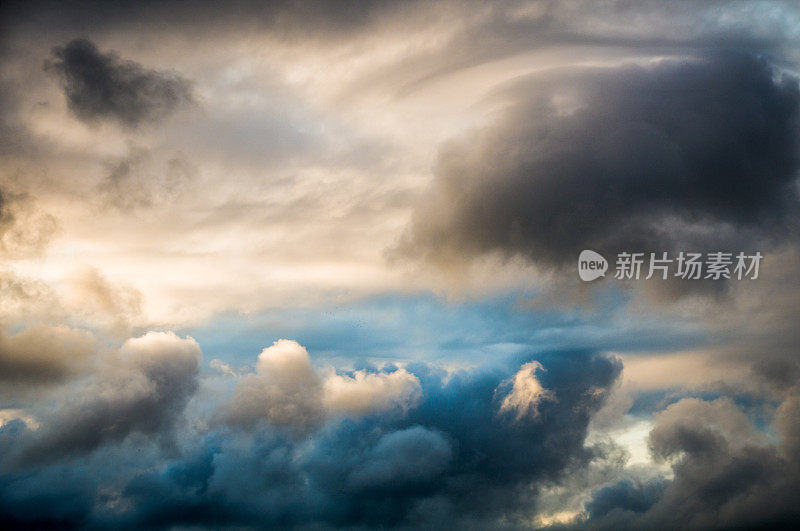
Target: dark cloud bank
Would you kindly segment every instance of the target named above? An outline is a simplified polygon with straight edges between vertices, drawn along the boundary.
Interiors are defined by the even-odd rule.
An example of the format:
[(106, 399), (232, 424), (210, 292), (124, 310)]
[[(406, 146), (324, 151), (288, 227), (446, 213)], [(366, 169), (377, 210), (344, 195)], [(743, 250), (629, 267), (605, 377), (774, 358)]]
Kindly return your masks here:
[[(309, 435), (298, 437), (293, 431), (265, 424), (249, 429), (232, 427), (183, 435), (182, 452), (176, 457), (140, 462), (132, 455), (128, 465), (120, 467), (113, 449), (136, 435), (167, 432), (195, 388), (197, 352), (189, 341), (161, 335), (159, 346), (150, 341), (128, 347), (123, 366), (128, 379), (107, 378), (118, 391), (111, 396), (92, 386), (79, 404), (63, 406), (34, 431), (18, 419), (0, 428), (4, 472), (0, 479), (0, 522), (19, 527), (77, 527), (156, 528), (192, 525), (210, 526), (241, 525), (258, 528), (295, 527), (495, 526), (502, 520), (512, 527), (521, 525), (533, 509), (538, 482), (556, 479), (564, 469), (596, 457), (584, 445), (588, 422), (616, 381), (621, 367), (615, 360), (593, 352), (557, 352), (536, 356), (544, 368), (535, 374), (550, 396), (532, 408), (504, 411), (500, 404), (521, 383), (510, 380), (520, 365), (500, 369), (487, 367), (448, 375), (423, 363), (409, 368), (420, 380), (423, 399), (408, 411), (333, 419)], [(524, 392), (517, 402), (526, 407)]]
[(621, 251), (750, 250), (757, 243), (766, 245), (797, 234), (798, 107), (800, 96), (796, 78), (776, 73), (766, 61), (742, 54), (722, 54), (691, 61), (663, 61), (651, 65), (563, 72), (558, 80), (535, 78), (516, 84), (501, 95), (513, 102), (497, 122), (441, 149), (433, 189), (420, 206), (400, 250), (439, 262), (458, 261), (493, 252), (508, 256), (520, 255), (546, 267), (572, 266), (581, 249), (593, 249), (612, 256)]
[[(299, 431), (273, 419), (270, 395), (266, 395), (261, 423), (211, 425), (207, 419), (191, 421), (186, 406), (198, 394), (200, 350), (195, 342), (166, 333), (152, 333), (129, 342), (79, 393), (52, 412), (40, 415), (38, 427), (16, 419), (0, 427), (0, 523), (7, 528), (96, 528), (151, 529), (188, 527), (303, 528), (419, 528), (512, 529), (531, 528), (541, 486), (552, 485), (595, 462), (618, 459), (612, 446), (586, 444), (588, 424), (614, 388), (622, 368), (617, 359), (592, 351), (558, 351), (520, 357), (512, 361), (449, 373), (420, 362), (405, 368), (420, 381), (421, 399), (406, 410), (331, 417)], [(670, 462), (675, 478), (655, 477), (649, 480), (625, 476), (594, 491), (573, 529), (733, 529), (792, 528), (800, 518), (795, 494), (800, 484), (800, 398), (790, 390), (770, 415), (772, 437), (765, 435), (731, 399), (681, 398), (658, 413), (648, 441), (655, 459)], [(279, 364), (269, 383), (282, 389), (304, 386), (293, 368)], [(304, 401), (302, 393), (289, 394), (279, 393), (275, 406), (285, 411), (293, 400)]]

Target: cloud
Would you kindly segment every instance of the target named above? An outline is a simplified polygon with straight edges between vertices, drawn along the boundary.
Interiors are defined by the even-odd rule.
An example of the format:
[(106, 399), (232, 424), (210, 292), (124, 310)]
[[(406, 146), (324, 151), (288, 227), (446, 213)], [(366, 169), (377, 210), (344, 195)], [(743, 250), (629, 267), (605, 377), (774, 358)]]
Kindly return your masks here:
[[(580, 1), (321, 2), (311, 8), (296, 2), (70, 2), (70, 8), (46, 1), (1, 3), (0, 19), (0, 155), (0, 247), (9, 272), (0, 272), (0, 465), (0, 527), (177, 528), (273, 527), (278, 528), (514, 528), (569, 520), (588, 498), (585, 525), (609, 529), (674, 528), (794, 523), (798, 471), (797, 326), (796, 260), (781, 261), (770, 251), (759, 283), (731, 285), (735, 305), (657, 308), (675, 313), (653, 322), (614, 290), (596, 314), (522, 310), (513, 292), (498, 305), (496, 286), (540, 286), (535, 269), (563, 269), (585, 245), (608, 254), (630, 245), (647, 250), (797, 247), (797, 81), (780, 70), (796, 70), (798, 13), (790, 1), (635, 2), (611, 0), (586, 9)], [(651, 447), (675, 478), (640, 476), (625, 467), (626, 432), (618, 446), (599, 444), (585, 434), (622, 370), (619, 361), (594, 351), (541, 351), (565, 343), (625, 351), (645, 397), (631, 397), (636, 413), (678, 399), (657, 416)], [(406, 277), (386, 269), (378, 251), (399, 235), (409, 217), (409, 204), (425, 190), (437, 144), (500, 102), (509, 106), (481, 129), (441, 146), (433, 184), (407, 232), (402, 251), (438, 264), (476, 264), (490, 281), (474, 290), (490, 298), (463, 305), (396, 301), (395, 291), (433, 286), (427, 267)], [(117, 352), (104, 329), (81, 350), (83, 332), (51, 323), (130, 326), (132, 319), (197, 323), (221, 307), (232, 313), (202, 329), (217, 360), (201, 375), (196, 343), (168, 334), (145, 335)], [(126, 278), (148, 297), (141, 316), (138, 294), (87, 268), (54, 290), (20, 273), (52, 279), (79, 257), (116, 279)], [(447, 369), (425, 362), (352, 370), (326, 368), (329, 358), (440, 359)], [(207, 96), (208, 112), (147, 128), (195, 101), (193, 93)], [(57, 216), (65, 234), (43, 255), (56, 221), (33, 208), (33, 196)], [(378, 302), (341, 306), (341, 298), (379, 293)], [(253, 370), (242, 369), (240, 356), (266, 347)], [(249, 317), (278, 300), (293, 304), (254, 321)], [(572, 304), (565, 282), (554, 289), (556, 305)], [(181, 193), (196, 166), (203, 173), (191, 195)], [(649, 425), (645, 418), (635, 423), (637, 449)], [(752, 51), (754, 55), (714, 55), (723, 47)], [(679, 400), (687, 385), (706, 399)], [(646, 360), (630, 362), (630, 350), (648, 350)], [(509, 257), (513, 270), (496, 274), (496, 266)], [(14, 180), (30, 189), (30, 196), (15, 195)], [(663, 361), (663, 350), (691, 349)], [(38, 385), (20, 399), (9, 391)], [(772, 427), (763, 426), (778, 401)]]
[(323, 387), (323, 401), (327, 410), (333, 413), (345, 413), (361, 415), (376, 411), (383, 411), (388, 410), (395, 406), (405, 410), (417, 404), (420, 399), (421, 390), (418, 378), (404, 369), (399, 369), (393, 372), (370, 373), (363, 370), (355, 371), (352, 376), (335, 374), (331, 374), (325, 379)]
[(141, 293), (134, 289), (123, 285), (116, 286), (111, 283), (95, 268), (84, 266), (76, 269), (67, 276), (67, 285), (65, 290), (64, 301), (65, 306), (69, 308), (71, 315), (80, 316), (95, 323), (110, 325), (113, 329), (123, 331), (129, 329), (131, 320), (139, 315), (141, 311), (142, 298)]
[(391, 487), (395, 488), (417, 483), (425, 483), (443, 473), (452, 456), (452, 450), (448, 441), (439, 433), (417, 426), (397, 431), (382, 436), (368, 452), (363, 463), (358, 464), (348, 477), (348, 485), (358, 488)]
[[(130, 455), (123, 436), (134, 431), (152, 435), (168, 431), (177, 419), (163, 411), (179, 412), (182, 400), (156, 400), (158, 386), (186, 388), (194, 373), (195, 346), (170, 334), (147, 335), (126, 347), (126, 358), (136, 357), (135, 370), (125, 370), (126, 380), (110, 380), (119, 398), (100, 397), (92, 385), (82, 407), (64, 406), (55, 417), (40, 416), (36, 438), (50, 443), (39, 447), (24, 474), (6, 472), (0, 478), (0, 519), (34, 525), (59, 517), (74, 525), (123, 528), (175, 527), (180, 525), (314, 527), (440, 527), (446, 524), (493, 527), (502, 522), (530, 522), (538, 486), (592, 457), (583, 447), (588, 423), (620, 373), (617, 361), (593, 352), (540, 352), (535, 359), (547, 370), (541, 373), (542, 383), (555, 397), (539, 404), (539, 418), (498, 415), (506, 382), (522, 368), (518, 362), (446, 373), (422, 362), (404, 370), (418, 380), (420, 398), (403, 413), (331, 416), (305, 438), (266, 423), (240, 431), (234, 423), (219, 429), (180, 431), (176, 453)], [(283, 340), (266, 349), (253, 376), (270, 374), (271, 389), (305, 388), (312, 379), (306, 351), (295, 342)], [(58, 498), (34, 515), (25, 504), (15, 504), (24, 489), (24, 499), (47, 498), (55, 491), (90, 502), (77, 504), (67, 517)], [(31, 432), (17, 419), (0, 427), (0, 449), (30, 444)], [(42, 483), (70, 464), (74, 474), (70, 484), (53, 489)], [(155, 385), (138, 378), (136, 372), (154, 373), (157, 364), (163, 380)], [(40, 453), (46, 449), (62, 457), (55, 463)], [(181, 370), (165, 370), (167, 359)]]
[(14, 223), (14, 218), (12, 214), (8, 211), (7, 206), (7, 200), (4, 195), (0, 190), (0, 227), (2, 227), (4, 232), (10, 226)]
[(292, 340), (281, 339), (262, 351), (258, 358), (256, 372), (246, 375), (238, 383), (233, 397), (221, 415), (226, 423), (243, 426), (252, 426), (262, 419), (276, 426), (293, 426), (307, 429), (319, 425), (322, 420), (322, 382), (311, 365), (308, 353), (304, 347)]
[(111, 5), (95, 0), (78, 0), (68, 17), (58, 10), (58, 3), (45, 0), (31, 6), (15, 3), (11, 9), (0, 12), (0, 23), (7, 24), (5, 19), (14, 16), (16, 25), (24, 26), (28, 23), (44, 24), (53, 29), (84, 33), (99, 29), (132, 27), (137, 28), (148, 27), (152, 29), (167, 20), (173, 28), (177, 27), (189, 30), (207, 31), (214, 27), (232, 31), (239, 25), (239, 32), (255, 30), (275, 32), (279, 38), (290, 39), (298, 36), (325, 41), (342, 39), (362, 30), (372, 28), (377, 24), (419, 2), (415, 0), (396, 2), (381, 0), (357, 1), (352, 0), (319, 2), (313, 9), (291, 0), (279, 0), (267, 3), (251, 0), (235, 0), (223, 6), (215, 2), (199, 0), (189, 5), (179, 1), (146, 2), (148, 9), (142, 10), (141, 5), (134, 2), (121, 2)]
[(40, 255), (48, 245), (58, 229), (58, 224), (55, 218), (38, 207), (36, 199), (29, 194), (0, 187), (0, 250), (5, 258), (23, 258)]
[(543, 368), (539, 362), (531, 362), (526, 364), (514, 375), (512, 389), (503, 399), (500, 406), (500, 413), (513, 412), (518, 421), (526, 416), (538, 417), (539, 413), (538, 406), (544, 400), (553, 400), (553, 394), (542, 387), (535, 375), (536, 371)]
[(90, 123), (103, 119), (115, 121), (127, 127), (134, 128), (140, 125), (159, 121), (183, 105), (193, 102), (190, 82), (175, 74), (148, 69), (133, 61), (120, 59), (115, 53), (101, 53), (93, 43), (85, 39), (74, 39), (65, 45), (53, 48), (52, 57), (44, 67), (60, 80), (69, 108), (79, 120)]
[(134, 432), (153, 435), (168, 443), (174, 424), (179, 421), (185, 405), (198, 388), (198, 367), (201, 356), (200, 348), (192, 338), (182, 339), (170, 332), (149, 332), (143, 336), (127, 340), (119, 350), (117, 356), (94, 375), (92, 380), (82, 388), (79, 394), (66, 400), (54, 411), (41, 417), (41, 429), (24, 433), (7, 460), (13, 465), (25, 466), (38, 465), (55, 460), (87, 454), (107, 443), (118, 443)]
[(355, 371), (352, 376), (330, 373), (323, 378), (313, 367), (307, 349), (295, 341), (282, 339), (262, 351), (258, 358), (255, 372), (243, 376), (237, 384), (232, 399), (219, 411), (219, 419), (227, 423), (243, 427), (252, 427), (262, 420), (274, 426), (289, 427), (303, 432), (320, 427), (328, 415), (346, 415), (359, 416), (397, 408), (407, 410), (419, 401), (421, 392), (419, 381), (414, 375), (403, 369), (387, 372)]
[(170, 203), (177, 199), (197, 174), (197, 169), (183, 155), (177, 154), (165, 160), (154, 160), (153, 154), (148, 150), (131, 146), (126, 155), (109, 160), (106, 164), (108, 172), (106, 177), (98, 186), (99, 195), (103, 198), (106, 205), (115, 207), (121, 210), (132, 210), (138, 208), (149, 208), (161, 203)]
[(38, 429), (39, 425), (35, 418), (24, 410), (18, 409), (12, 409), (0, 409), (0, 427), (12, 421), (17, 420), (22, 421), (25, 425), (30, 426), (34, 429)]
[(747, 417), (733, 403), (730, 399), (723, 398), (710, 402), (692, 398), (685, 398), (670, 406), (655, 416), (656, 425), (650, 434), (649, 441), (651, 452), (658, 458), (665, 459), (687, 452), (694, 455), (724, 453), (729, 449), (725, 447), (731, 442), (740, 445), (757, 444), (756, 431)]
[[(91, 509), (96, 486), (96, 482), (77, 467), (64, 466), (47, 469), (35, 475), (21, 474), (17, 476), (7, 475), (0, 476), (0, 525), (8, 529), (53, 528), (59, 529), (75, 528), (85, 523), (86, 516)], [(42, 506), (47, 508), (47, 516), (42, 516)]]
[(653, 480), (641, 482), (626, 478), (614, 484), (602, 487), (596, 491), (586, 508), (590, 520), (603, 518), (613, 511), (619, 512), (628, 511), (639, 513), (646, 511), (656, 503), (663, 494), (665, 482), (657, 480)]
[(0, 381), (6, 386), (12, 387), (16, 385), (52, 383), (64, 380), (75, 375), (85, 369), (88, 362), (95, 353), (96, 349), (94, 338), (86, 332), (62, 326), (49, 327), (42, 325), (31, 326), (13, 334), (7, 334), (0, 331)]
[(670, 460), (674, 476), (672, 480), (641, 482), (623, 481), (597, 491), (588, 506), (589, 519), (580, 526), (592, 529), (626, 529), (659, 528), (707, 529), (792, 528), (800, 519), (795, 493), (800, 486), (800, 464), (798, 460), (796, 427), (800, 412), (800, 402), (795, 394), (790, 394), (780, 405), (773, 415), (774, 438), (768, 437), (757, 429), (738, 406), (726, 398), (709, 401), (688, 398), (671, 405), (656, 416), (656, 424), (650, 435), (650, 446), (657, 457)]
[(696, 60), (654, 62), (650, 65), (578, 70), (554, 76), (556, 81), (533, 77), (502, 92), (512, 103), (495, 123), (441, 149), (433, 187), (416, 211), (415, 218), (399, 248), (406, 253), (442, 263), (464, 261), (488, 253), (523, 257), (547, 269), (573, 263), (582, 249), (592, 249), (611, 256), (623, 251), (713, 250), (767, 243), (796, 234), (798, 147), (798, 106), (800, 95), (796, 78), (776, 73), (765, 60), (739, 54), (719, 54)]
[(678, 5), (648, 1), (634, 2), (610, 1), (587, 11), (577, 2), (503, 0), (488, 5), (470, 0), (445, 0), (433, 2), (372, 0), (363, 2), (317, 2), (313, 9), (293, 1), (256, 2), (251, 0), (238, 0), (224, 4), (202, 1), (187, 3), (175, 1), (147, 2), (147, 10), (132, 2), (117, 2), (112, 5), (94, 0), (75, 1), (69, 17), (65, 17), (57, 2), (41, 1), (31, 5), (13, 4), (6, 17), (9, 28), (55, 32), (65, 35), (155, 32), (167, 28), (195, 38), (229, 40), (267, 35), (271, 44), (325, 52), (340, 44), (377, 36), (382, 44), (398, 35), (420, 34), (420, 46), (399, 47), (400, 52), (387, 64), (380, 61), (348, 88), (357, 93), (376, 86), (393, 94), (407, 94), (449, 74), (532, 50), (571, 45), (601, 49), (623, 49), (653, 53), (715, 48), (762, 49), (778, 54), (793, 41), (797, 16), (790, 2), (771, 0), (764, 9), (764, 0), (685, 2)]

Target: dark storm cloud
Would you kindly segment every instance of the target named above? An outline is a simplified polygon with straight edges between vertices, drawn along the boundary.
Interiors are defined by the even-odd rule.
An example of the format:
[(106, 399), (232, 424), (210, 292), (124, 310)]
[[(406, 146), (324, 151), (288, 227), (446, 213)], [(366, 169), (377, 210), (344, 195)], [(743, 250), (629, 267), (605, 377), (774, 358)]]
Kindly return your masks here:
[[(539, 403), (536, 415), (526, 411), (519, 417), (499, 414), (503, 399), (514, 389), (508, 384), (520, 367), (467, 369), (450, 375), (422, 363), (408, 369), (420, 379), (424, 398), (404, 415), (382, 413), (354, 419), (344, 418), (330, 422), (311, 435), (298, 439), (279, 427), (244, 432), (225, 428), (189, 445), (186, 455), (165, 465), (124, 471), (118, 502), (87, 507), (73, 518), (75, 524), (139, 528), (164, 528), (184, 525), (277, 527), (317, 526), (433, 526), (505, 522), (521, 522), (530, 515), (537, 482), (558, 477), (566, 467), (591, 458), (584, 445), (589, 418), (602, 404), (621, 371), (617, 361), (593, 352), (555, 352), (536, 355), (543, 368), (535, 374), (553, 398)], [(37, 461), (24, 479), (10, 474), (0, 486), (0, 502), (13, 499), (15, 486), (24, 484), (29, 491), (28, 499), (53, 493), (30, 478), (52, 474), (52, 468)], [(3, 517), (36, 524), (38, 519), (63, 517), (62, 504), (54, 502), (52, 514), (45, 506), (35, 517), (23, 507), (0, 503)], [(15, 420), (0, 429), (0, 446), (21, 436), (13, 433)]]
[(644, 512), (657, 502), (663, 493), (665, 485), (664, 481), (654, 480), (639, 482), (628, 479), (624, 479), (616, 483), (602, 488), (595, 492), (591, 500), (587, 505), (586, 509), (590, 520), (603, 518), (613, 511), (621, 511)]
[(720, 55), (699, 60), (566, 73), (556, 82), (533, 78), (514, 87), (504, 94), (514, 102), (497, 122), (462, 141), (446, 145), (440, 152), (433, 189), (418, 210), (414, 222), (401, 245), (402, 251), (440, 261), (459, 260), (491, 252), (522, 256), (548, 267), (572, 263), (583, 248), (614, 254), (621, 251), (657, 251), (705, 249), (781, 237), (796, 229), (797, 195), (794, 187), (798, 166), (798, 87), (796, 78), (778, 75), (765, 61), (744, 55)]
[(193, 101), (190, 82), (175, 74), (148, 69), (137, 63), (119, 58), (115, 53), (101, 53), (92, 42), (84, 39), (74, 39), (64, 46), (53, 48), (53, 58), (45, 64), (45, 69), (55, 75), (61, 83), (70, 109), (80, 121), (91, 122), (106, 119), (118, 122), (127, 127), (136, 127), (144, 123), (159, 121), (182, 105)]
[(665, 483), (624, 481), (599, 490), (588, 505), (590, 515), (586, 527), (594, 529), (793, 529), (800, 520), (796, 494), (800, 485), (800, 440), (797, 436), (800, 417), (800, 401), (796, 395), (789, 395), (778, 408), (773, 423), (777, 441), (759, 440), (741, 412), (727, 398), (711, 402), (687, 399), (672, 405), (656, 417), (656, 425), (650, 436), (650, 446), (655, 455), (673, 462), (674, 479)]
[(197, 343), (190, 339), (181, 339), (171, 333), (150, 333), (142, 337), (129, 340), (120, 351), (119, 359), (82, 390), (78, 398), (66, 401), (63, 406), (43, 420), (44, 427), (26, 432), (14, 446), (13, 451), (6, 454), (8, 464), (22, 466), (46, 462), (66, 457), (86, 454), (108, 442), (120, 442), (132, 432), (154, 435), (168, 442), (173, 425), (180, 417), (186, 404), (198, 387), (198, 366), (201, 355)]

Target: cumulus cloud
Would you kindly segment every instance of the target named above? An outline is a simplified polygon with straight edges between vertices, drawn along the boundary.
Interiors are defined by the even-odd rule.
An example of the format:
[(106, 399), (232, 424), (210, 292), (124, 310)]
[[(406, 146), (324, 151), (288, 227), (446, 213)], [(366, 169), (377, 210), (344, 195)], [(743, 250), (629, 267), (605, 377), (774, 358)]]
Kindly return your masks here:
[(387, 410), (396, 406), (405, 410), (417, 404), (421, 396), (421, 390), (418, 378), (404, 369), (399, 369), (393, 372), (385, 373), (372, 373), (362, 370), (354, 372), (352, 376), (346, 375), (332, 374), (325, 378), (323, 386), (323, 401), (327, 410), (334, 413), (347, 413), (361, 415), (371, 412)]
[(282, 339), (262, 351), (258, 358), (256, 372), (244, 376), (238, 384), (234, 395), (221, 417), (228, 423), (243, 426), (252, 426), (262, 419), (277, 426), (292, 426), (310, 428), (318, 425), (322, 420), (322, 383), (318, 375), (311, 365), (309, 355), (305, 348), (295, 341)]
[(232, 400), (221, 409), (220, 419), (229, 424), (252, 427), (262, 420), (272, 425), (296, 428), (303, 431), (319, 427), (327, 415), (349, 415), (358, 416), (393, 409), (407, 410), (419, 401), (421, 392), (419, 381), (415, 376), (404, 369), (388, 372), (355, 371), (352, 375), (330, 373), (323, 378), (312, 365), (307, 349), (295, 341), (282, 339), (262, 351), (258, 358), (255, 372), (244, 376), (238, 381)]
[(592, 529), (630, 529), (653, 528), (665, 529), (756, 528), (790, 528), (800, 519), (795, 493), (800, 485), (800, 468), (797, 451), (796, 423), (800, 414), (799, 402), (796, 394), (789, 394), (775, 412), (772, 425), (776, 437), (771, 438), (756, 428), (741, 409), (727, 398), (707, 401), (686, 397), (656, 415), (656, 424), (650, 435), (650, 445), (655, 455), (672, 463), (673, 479), (641, 481), (622, 480), (597, 491), (587, 507), (589, 519), (580, 526)]
[[(126, 379), (108, 381), (117, 388), (114, 396), (100, 394), (95, 386), (89, 386), (86, 401), (63, 407), (56, 416), (40, 416), (36, 432), (26, 429), (22, 420), (12, 420), (0, 427), (0, 449), (26, 447), (29, 458), (25, 473), (0, 475), (0, 520), (41, 526), (48, 518), (80, 526), (147, 528), (189, 525), (311, 527), (484, 526), (531, 521), (538, 486), (561, 475), (567, 468), (592, 459), (584, 445), (588, 423), (619, 375), (619, 362), (595, 352), (538, 353), (536, 359), (546, 370), (541, 373), (542, 383), (555, 397), (539, 403), (540, 418), (497, 415), (501, 400), (496, 390), (521, 369), (520, 362), (502, 367), (482, 367), (448, 373), (428, 364), (416, 364), (404, 370), (418, 380), (420, 398), (402, 414), (327, 417), (318, 429), (301, 438), (267, 423), (241, 431), (233, 423), (222, 429), (181, 431), (183, 450), (165, 459), (144, 453), (135, 461), (115, 462), (131, 449), (125, 447), (125, 434), (136, 432), (153, 435), (169, 430), (187, 395), (179, 390), (192, 388), (199, 351), (194, 343), (169, 334), (150, 334), (127, 343), (123, 354)], [(312, 382), (307, 352), (295, 342), (283, 340), (266, 349), (257, 366), (262, 375), (270, 374), (273, 390), (279, 376), (287, 381), (282, 397), (292, 381), (297, 391)], [(36, 514), (15, 494), (25, 489), (25, 499), (54, 498)], [(46, 481), (67, 468), (76, 476), (52, 490)], [(88, 502), (75, 504), (73, 512), (65, 512), (57, 494)], [(167, 389), (174, 389), (175, 400), (160, 396)], [(103, 444), (103, 451), (86, 452)]]
[(611, 513), (619, 513), (623, 512), (642, 513), (654, 505), (661, 497), (668, 482), (656, 479), (642, 481), (626, 478), (615, 483), (602, 487), (596, 491), (586, 507), (587, 514), (589, 521), (600, 521)]
[(572, 264), (582, 249), (593, 249), (611, 256), (622, 251), (716, 250), (768, 242), (796, 233), (798, 149), (798, 104), (800, 100), (797, 79), (776, 73), (766, 61), (745, 55), (723, 54), (692, 60), (655, 62), (646, 66), (578, 70), (554, 75), (555, 81), (536, 77), (508, 89), (504, 94), (512, 101), (509, 108), (494, 124), (440, 150), (434, 185), (422, 202), (400, 249), (441, 262), (460, 261), (488, 253), (524, 257), (546, 268)]
[(445, 468), (452, 457), (452, 450), (448, 441), (439, 433), (417, 426), (383, 435), (368, 452), (363, 462), (357, 465), (348, 477), (348, 484), (357, 488), (384, 487), (388, 486), (397, 487), (417, 483), (425, 483), (444, 472)]
[[(604, 356), (588, 352), (544, 353), (536, 358), (547, 371), (541, 375), (555, 399), (541, 402), (539, 419), (496, 414), (502, 401), (496, 390), (521, 368), (517, 364), (511, 371), (482, 368), (447, 373), (421, 363), (405, 369), (420, 381), (420, 400), (403, 415), (371, 415), (363, 417), (330, 418), (324, 427), (306, 439), (283, 438), (269, 431), (216, 444), (212, 469), (204, 468), (206, 490), (201, 503), (205, 510), (215, 506), (230, 516), (252, 513), (261, 525), (399, 526), (496, 525), (501, 517), (506, 522), (523, 522), (532, 515), (537, 487), (546, 478), (556, 478), (568, 464), (592, 459), (583, 447), (589, 418), (603, 402), (619, 371), (618, 363)], [(179, 507), (191, 502), (188, 494), (177, 494), (167, 507), (156, 503), (152, 511), (144, 509), (149, 518), (178, 516)], [(152, 476), (139, 492), (147, 508), (154, 492), (176, 492)]]
[(53, 57), (45, 65), (46, 70), (53, 73), (61, 82), (69, 108), (78, 119), (89, 123), (104, 119), (112, 120), (133, 129), (141, 124), (159, 121), (182, 105), (193, 102), (190, 82), (175, 74), (148, 69), (133, 61), (123, 60), (113, 53), (101, 53), (92, 42), (85, 39), (75, 39), (64, 45), (53, 49)]
[(738, 445), (740, 450), (743, 445), (754, 445), (759, 442), (756, 437), (757, 433), (750, 421), (742, 411), (738, 409), (730, 399), (724, 398), (709, 402), (692, 398), (685, 398), (655, 415), (656, 425), (649, 437), (651, 452), (658, 458), (665, 459), (687, 452), (694, 455), (724, 452), (728, 450), (725, 446), (731, 442)]
[(110, 363), (98, 371), (77, 396), (69, 398), (53, 412), (41, 416), (42, 428), (23, 434), (8, 458), (12, 464), (29, 466), (67, 457), (84, 455), (107, 443), (121, 441), (134, 432), (157, 436), (167, 442), (174, 424), (179, 420), (185, 406), (198, 387), (198, 367), (201, 356), (200, 348), (192, 338), (183, 339), (170, 332), (149, 332), (143, 336), (127, 340)]

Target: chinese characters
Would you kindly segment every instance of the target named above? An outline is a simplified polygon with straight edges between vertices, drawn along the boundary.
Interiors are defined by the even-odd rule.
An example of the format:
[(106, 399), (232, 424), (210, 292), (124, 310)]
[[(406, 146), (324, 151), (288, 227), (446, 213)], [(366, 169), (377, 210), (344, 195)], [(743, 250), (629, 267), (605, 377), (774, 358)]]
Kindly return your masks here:
[(712, 280), (729, 279), (741, 280), (746, 279), (754, 280), (758, 278), (760, 262), (763, 256), (759, 251), (751, 255), (741, 252), (736, 254), (728, 252), (691, 253), (681, 251), (676, 257), (670, 257), (667, 252), (657, 253), (636, 253), (622, 252), (617, 255), (616, 268), (614, 277), (619, 280), (633, 280), (657, 278), (667, 279), (671, 276), (682, 279), (691, 280), (708, 279)]

